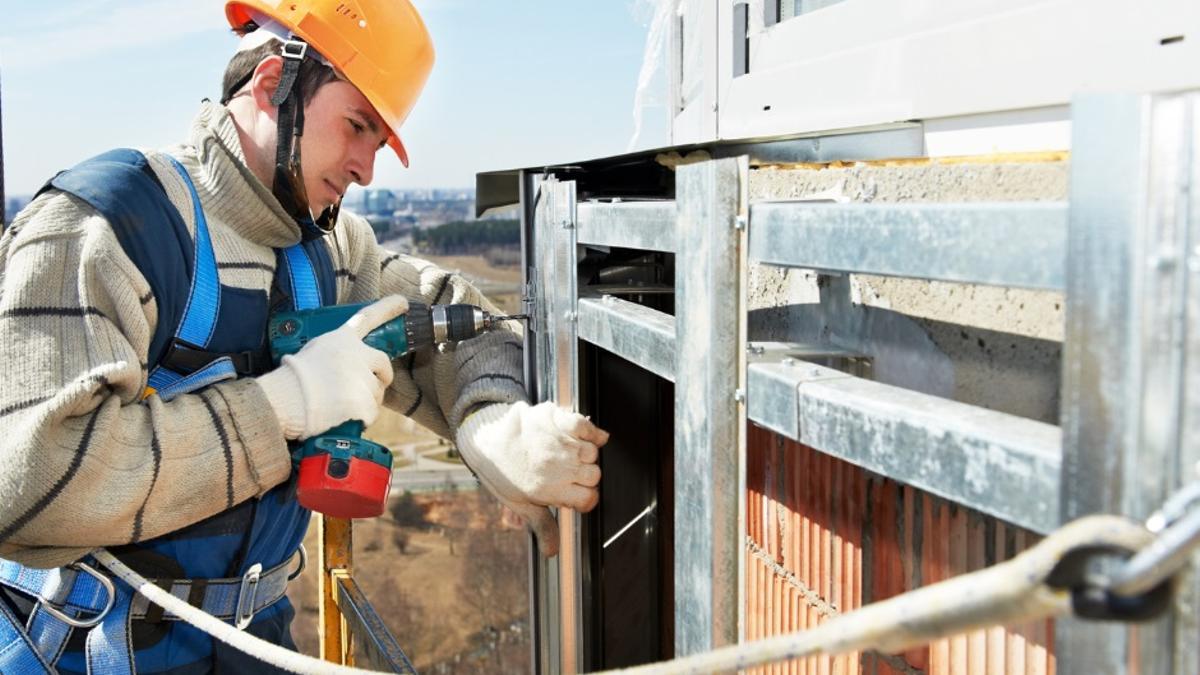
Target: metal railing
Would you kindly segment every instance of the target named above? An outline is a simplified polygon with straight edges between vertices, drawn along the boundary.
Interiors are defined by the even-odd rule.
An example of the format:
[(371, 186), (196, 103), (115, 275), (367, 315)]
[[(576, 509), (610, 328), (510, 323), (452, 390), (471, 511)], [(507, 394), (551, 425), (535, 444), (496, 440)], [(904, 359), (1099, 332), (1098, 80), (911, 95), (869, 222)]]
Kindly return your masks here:
[(318, 633), (321, 659), (339, 664), (364, 666), (374, 670), (399, 673), (417, 673), (395, 638), (370, 603), (352, 576), (352, 520), (320, 516), (318, 523), (318, 592), (320, 596)]

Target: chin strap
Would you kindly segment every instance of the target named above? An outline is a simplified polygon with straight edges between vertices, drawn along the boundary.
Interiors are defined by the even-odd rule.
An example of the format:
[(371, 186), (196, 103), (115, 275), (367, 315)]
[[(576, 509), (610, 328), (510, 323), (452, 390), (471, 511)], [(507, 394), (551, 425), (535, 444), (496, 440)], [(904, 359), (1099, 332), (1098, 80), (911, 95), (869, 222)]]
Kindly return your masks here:
[(341, 202), (325, 209), (318, 217), (312, 214), (305, 188), (301, 166), (301, 140), (304, 128), (304, 106), (298, 77), (309, 47), (305, 42), (294, 38), (284, 42), (282, 50), (283, 70), (279, 84), (272, 96), (271, 103), (278, 108), (277, 126), (278, 130), (275, 168), (272, 191), (283, 207), (301, 227), (304, 241), (319, 238), (331, 230), (336, 223)]

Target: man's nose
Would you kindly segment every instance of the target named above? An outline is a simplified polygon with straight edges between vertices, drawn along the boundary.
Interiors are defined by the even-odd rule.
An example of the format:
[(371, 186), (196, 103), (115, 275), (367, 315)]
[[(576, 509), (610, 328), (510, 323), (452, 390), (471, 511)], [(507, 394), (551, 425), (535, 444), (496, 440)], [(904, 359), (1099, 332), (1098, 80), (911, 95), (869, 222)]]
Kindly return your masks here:
[(369, 185), (373, 179), (373, 171), (376, 153), (375, 148), (356, 148), (349, 169), (355, 183), (365, 187)]

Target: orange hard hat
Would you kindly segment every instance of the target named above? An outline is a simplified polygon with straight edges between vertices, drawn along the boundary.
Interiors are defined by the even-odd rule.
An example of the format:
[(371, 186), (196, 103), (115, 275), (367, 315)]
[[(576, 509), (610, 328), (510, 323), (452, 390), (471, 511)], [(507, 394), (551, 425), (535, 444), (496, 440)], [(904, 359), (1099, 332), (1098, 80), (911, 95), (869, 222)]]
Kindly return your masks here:
[(413, 107), (426, 82), (434, 62), (434, 52), (430, 36), (418, 13), (409, 0), (228, 0), (225, 9), (230, 24), (237, 29), (264, 16), (277, 22), (318, 52), (368, 99), (390, 130), (388, 142), (406, 167), (409, 163), (406, 150), (399, 136), (399, 129)]

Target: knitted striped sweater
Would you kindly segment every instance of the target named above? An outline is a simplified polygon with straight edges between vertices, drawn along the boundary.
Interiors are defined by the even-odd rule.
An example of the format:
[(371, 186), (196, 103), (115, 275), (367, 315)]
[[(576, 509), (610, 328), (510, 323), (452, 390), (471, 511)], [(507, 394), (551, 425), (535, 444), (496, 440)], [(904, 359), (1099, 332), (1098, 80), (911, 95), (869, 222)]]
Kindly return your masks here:
[[(140, 402), (148, 373), (147, 355), (158, 312), (150, 286), (125, 254), (108, 224), (91, 208), (71, 195), (52, 190), (29, 205), (0, 238), (0, 383), (0, 556), (33, 566), (52, 567), (70, 562), (96, 548), (146, 540), (185, 527), (266, 492), (290, 476), (290, 457), (280, 424), (253, 377), (220, 383), (165, 403), (155, 396)], [(206, 102), (193, 126), (189, 143), (166, 150), (184, 165), (196, 186), (209, 223), (221, 281), (225, 286), (269, 292), (276, 262), (273, 249), (298, 243), (301, 232), (263, 184), (247, 169), (234, 123), (223, 107)], [(497, 331), (443, 352), (428, 350), (397, 361), (395, 378), (385, 397), (386, 405), (449, 438), (467, 411), (481, 403), (524, 400), (521, 344), (514, 331)], [(427, 303), (463, 302), (492, 307), (466, 280), (421, 260), (381, 250), (368, 223), (344, 210), (334, 231), (325, 238), (336, 270), (338, 303), (364, 302), (391, 293)], [(152, 166), (191, 231), (195, 229), (187, 187), (160, 153), (147, 153)]]

